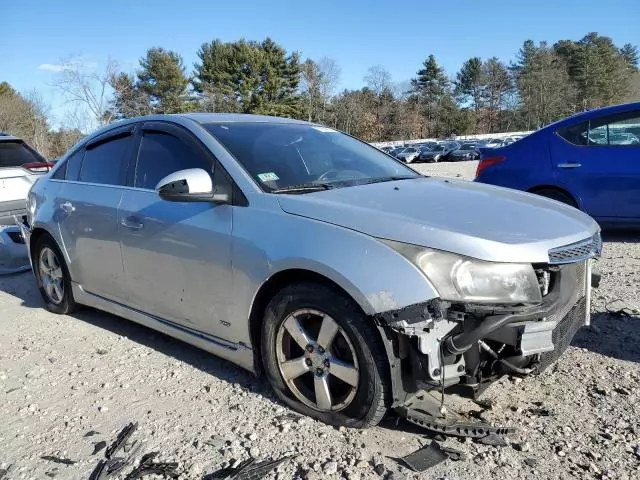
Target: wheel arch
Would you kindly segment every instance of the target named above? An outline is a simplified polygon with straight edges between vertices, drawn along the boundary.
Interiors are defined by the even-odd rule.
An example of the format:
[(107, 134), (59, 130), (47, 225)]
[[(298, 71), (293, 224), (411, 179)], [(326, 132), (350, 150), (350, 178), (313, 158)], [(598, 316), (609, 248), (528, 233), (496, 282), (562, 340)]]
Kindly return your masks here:
[(565, 195), (573, 201), (577, 207), (577, 208), (582, 209), (581, 201), (580, 198), (570, 192), (565, 188), (557, 185), (549, 184), (541, 184), (527, 189), (527, 192), (536, 194), (541, 191), (548, 190), (554, 190), (559, 192)]
[(326, 276), (311, 270), (300, 268), (289, 268), (278, 272), (274, 274), (265, 281), (258, 290), (252, 303), (249, 316), (249, 330), (252, 347), (254, 354), (255, 371), (262, 374), (261, 349), (261, 340), (263, 321), (266, 308), (269, 302), (277, 292), (289, 285), (296, 283), (307, 282), (314, 282), (321, 283), (338, 292), (347, 298), (351, 299), (364, 315), (367, 315), (361, 304), (344, 288), (335, 281)]
[(34, 228), (31, 232), (28, 249), (32, 259), (34, 258), (34, 253), (33, 249), (38, 240), (44, 236), (49, 236), (56, 244), (61, 251), (62, 251), (55, 238), (48, 230), (40, 226)]

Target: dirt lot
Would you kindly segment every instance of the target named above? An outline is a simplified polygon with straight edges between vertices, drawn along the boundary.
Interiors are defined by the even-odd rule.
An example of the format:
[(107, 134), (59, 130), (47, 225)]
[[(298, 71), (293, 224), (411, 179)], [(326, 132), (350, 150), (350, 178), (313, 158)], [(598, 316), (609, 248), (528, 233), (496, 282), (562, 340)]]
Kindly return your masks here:
[[(601, 287), (593, 294), (593, 326), (582, 330), (557, 365), (538, 378), (506, 379), (491, 387), (484, 396), (494, 403), (482, 416), (489, 421), (519, 427), (506, 446), (496, 447), (448, 438), (443, 444), (465, 452), (465, 461), (449, 460), (418, 476), (392, 460), (408, 454), (431, 440), (423, 432), (389, 418), (381, 426), (365, 431), (333, 428), (292, 413), (276, 401), (265, 382), (225, 362), (161, 334), (113, 316), (89, 310), (70, 317), (50, 315), (42, 307), (31, 273), (0, 278), (0, 468), (11, 466), (5, 479), (30, 478), (86, 479), (104, 452), (92, 455), (96, 442), (111, 442), (119, 430), (131, 420), (140, 424), (132, 439), (142, 446), (134, 458), (151, 451), (159, 451), (161, 459), (178, 462), (183, 479), (198, 479), (228, 463), (251, 457), (266, 458), (293, 455), (268, 478), (436, 478), (445, 479), (512, 478), (530, 479), (553, 478), (640, 478), (640, 293), (640, 233), (608, 235), (600, 265), (603, 275)], [(428, 174), (472, 177), (476, 162), (455, 164), (420, 165), (415, 168)], [(626, 307), (629, 316), (606, 313)]]

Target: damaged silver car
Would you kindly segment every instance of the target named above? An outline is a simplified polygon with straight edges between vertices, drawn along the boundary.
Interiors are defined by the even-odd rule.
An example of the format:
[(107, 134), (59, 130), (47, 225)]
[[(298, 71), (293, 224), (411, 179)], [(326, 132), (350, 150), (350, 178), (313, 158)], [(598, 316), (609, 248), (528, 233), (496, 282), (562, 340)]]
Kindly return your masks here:
[(190, 114), (136, 118), (107, 126), (76, 145), (29, 193), (27, 213), (21, 225), (39, 288), (48, 310), (67, 315), (84, 304), (124, 317), (197, 346), (257, 373), (263, 371), (280, 398), (293, 409), (332, 424), (360, 427), (375, 425), (390, 407), (425, 425), (438, 416), (432, 404), (415, 407), (422, 393), (456, 391), (473, 397), (504, 374), (526, 375), (544, 370), (565, 350), (577, 329), (589, 321), (591, 260), (601, 252), (599, 227), (592, 219), (574, 208), (534, 195), (470, 182), (423, 177), (392, 157), (352, 137), (326, 127), (293, 120), (248, 115)]

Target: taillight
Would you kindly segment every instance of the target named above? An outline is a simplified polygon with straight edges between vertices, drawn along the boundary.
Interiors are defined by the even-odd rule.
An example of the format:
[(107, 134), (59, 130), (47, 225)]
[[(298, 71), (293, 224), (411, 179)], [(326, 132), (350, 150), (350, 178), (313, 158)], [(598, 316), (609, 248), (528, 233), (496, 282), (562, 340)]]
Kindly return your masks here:
[(53, 167), (55, 163), (49, 162), (33, 162), (31, 163), (27, 163), (22, 165), (22, 169), (23, 168), (35, 173), (46, 173), (50, 171)]
[(494, 156), (490, 157), (482, 158), (478, 164), (476, 172), (476, 178), (480, 176), (480, 175), (485, 169), (489, 167), (500, 163), (506, 160), (506, 156)]

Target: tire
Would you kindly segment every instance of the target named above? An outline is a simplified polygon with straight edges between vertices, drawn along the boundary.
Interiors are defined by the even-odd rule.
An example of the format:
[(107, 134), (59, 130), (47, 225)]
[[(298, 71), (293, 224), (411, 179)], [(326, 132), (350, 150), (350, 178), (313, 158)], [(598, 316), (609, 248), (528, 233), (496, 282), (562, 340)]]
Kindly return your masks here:
[[(262, 359), (266, 374), (272, 387), (279, 398), (292, 409), (331, 425), (361, 428), (375, 426), (384, 416), (390, 403), (389, 363), (376, 327), (360, 310), (358, 306), (341, 292), (322, 283), (306, 282), (287, 286), (274, 296), (266, 308), (262, 334)], [(339, 330), (327, 351), (323, 352), (319, 338), (320, 329), (314, 330), (307, 327), (315, 320), (314, 313), (303, 312), (320, 312), (336, 323)], [(280, 346), (288, 342), (293, 345), (291, 357), (301, 361), (304, 356), (309, 370), (293, 379), (286, 379), (281, 367), (283, 351)], [(316, 349), (311, 352), (301, 348), (289, 333), (288, 327), (295, 312), (295, 325), (304, 327)], [(358, 379), (350, 378), (353, 386), (344, 382), (332, 372), (340, 363), (354, 367)], [(330, 395), (329, 408), (319, 406), (320, 398), (316, 394), (318, 381), (325, 381)], [(353, 358), (344, 360), (345, 345), (350, 348)], [(319, 317), (319, 325), (322, 329), (327, 318)], [(323, 365), (320, 353), (330, 357)], [(318, 373), (325, 365), (327, 370), (322, 374)], [(338, 403), (346, 396), (343, 407)], [(346, 390), (352, 393), (342, 395)]]
[[(39, 289), (47, 310), (57, 314), (70, 314), (79, 310), (80, 305), (75, 302), (72, 291), (70, 275), (63, 256), (61, 252), (53, 238), (47, 234), (44, 234), (37, 239), (33, 249), (32, 255), (36, 280)], [(60, 285), (62, 291), (57, 293), (50, 293), (57, 291), (53, 287), (48, 290), (47, 283), (52, 283), (50, 278), (44, 272), (44, 265), (50, 262), (49, 254), (54, 256), (59, 272), (52, 275), (59, 278), (59, 285), (58, 290), (60, 290)]]
[(545, 188), (543, 189), (536, 190), (532, 193), (551, 199), (555, 200), (573, 207), (578, 208), (576, 201), (569, 195), (560, 190), (551, 188)]

